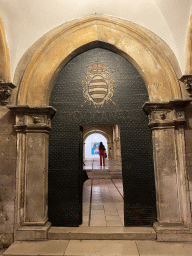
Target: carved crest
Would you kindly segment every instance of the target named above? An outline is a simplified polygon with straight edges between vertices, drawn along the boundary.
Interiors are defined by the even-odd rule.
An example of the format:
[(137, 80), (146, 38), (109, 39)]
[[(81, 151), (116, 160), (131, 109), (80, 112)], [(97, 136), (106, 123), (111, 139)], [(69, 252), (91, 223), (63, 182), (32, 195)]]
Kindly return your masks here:
[(110, 101), (115, 105), (117, 105), (110, 99), (114, 96), (113, 95), (114, 90), (112, 85), (110, 84), (115, 82), (114, 80), (110, 78), (111, 74), (116, 70), (114, 70), (110, 73), (107, 72), (108, 66), (97, 62), (87, 67), (87, 69), (90, 73), (85, 77), (87, 78), (81, 82), (86, 85), (83, 89), (83, 94), (86, 100), (84, 103), (88, 101), (93, 103), (95, 107), (102, 107), (105, 101), (106, 101), (107, 105), (109, 100)]

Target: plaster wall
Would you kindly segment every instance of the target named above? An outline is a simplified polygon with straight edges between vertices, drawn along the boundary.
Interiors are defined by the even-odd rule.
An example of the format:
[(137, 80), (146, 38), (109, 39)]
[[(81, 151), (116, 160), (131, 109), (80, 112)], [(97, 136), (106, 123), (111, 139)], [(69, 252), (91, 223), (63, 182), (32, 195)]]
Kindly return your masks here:
[(10, 51), (11, 63), (11, 70), (12, 80), (19, 61), (28, 48), (42, 36), (52, 29), (66, 22), (96, 13), (114, 16), (136, 23), (150, 30), (159, 36), (168, 44), (175, 54), (179, 62), (181, 70), (184, 72), (185, 43), (190, 12), (192, 0), (179, 0), (173, 1), (155, 0), (122, 0), (118, 1), (112, 0), (80, 0), (82, 1), (52, 0), (25, 0), (15, 1), (0, 0), (0, 11), (5, 28)]

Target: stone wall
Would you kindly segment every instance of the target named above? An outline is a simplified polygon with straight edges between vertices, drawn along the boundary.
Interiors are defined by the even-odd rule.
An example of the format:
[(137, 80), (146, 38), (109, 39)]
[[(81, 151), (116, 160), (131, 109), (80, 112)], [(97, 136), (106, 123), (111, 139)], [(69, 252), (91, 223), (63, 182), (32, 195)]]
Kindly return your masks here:
[[(190, 197), (191, 207), (192, 207), (192, 104), (190, 104), (186, 109), (186, 120), (187, 118), (185, 133), (185, 138), (186, 156), (186, 163), (187, 171), (189, 182)], [(190, 209), (192, 210), (192, 208)]]
[(13, 241), (14, 217), (15, 190), (15, 178), (16, 156), (16, 135), (14, 130), (14, 126), (15, 121), (14, 117), (6, 106), (0, 106), (0, 143), (1, 147), (0, 154), (0, 241), (6, 246), (10, 245)]

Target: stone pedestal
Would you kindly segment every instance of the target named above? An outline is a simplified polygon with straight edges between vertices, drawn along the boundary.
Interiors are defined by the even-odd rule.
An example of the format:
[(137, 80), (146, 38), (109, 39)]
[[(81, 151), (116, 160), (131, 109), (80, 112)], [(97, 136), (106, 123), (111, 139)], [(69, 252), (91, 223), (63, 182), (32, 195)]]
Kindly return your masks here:
[(17, 159), (16, 182), (16, 205), (15, 214), (16, 212), (15, 221), (15, 240), (43, 240), (47, 239), (47, 233), (51, 225), (48, 221), (48, 156), (49, 134), (51, 127), (51, 119), (54, 115), (56, 111), (51, 107), (35, 107), (35, 108), (27, 106), (9, 106), (9, 108), (16, 116), (16, 123), (15, 127), (17, 134)]
[(184, 127), (185, 121), (184, 108), (191, 100), (173, 100), (173, 101), (162, 103), (153, 103), (149, 102), (144, 104), (144, 110), (148, 113), (149, 121), (149, 125), (152, 130), (154, 160), (156, 184), (157, 212), (157, 218), (158, 222), (153, 225), (157, 233), (157, 239), (160, 241), (183, 241), (184, 234), (187, 241), (192, 241), (191, 231), (191, 220), (190, 203), (188, 183), (186, 168), (185, 153), (185, 148)]

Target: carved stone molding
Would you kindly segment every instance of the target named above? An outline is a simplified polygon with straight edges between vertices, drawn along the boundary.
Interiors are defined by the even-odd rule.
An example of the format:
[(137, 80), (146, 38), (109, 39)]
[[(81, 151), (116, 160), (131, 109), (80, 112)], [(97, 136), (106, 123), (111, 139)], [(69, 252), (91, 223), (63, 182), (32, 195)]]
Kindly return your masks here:
[(0, 81), (0, 100), (2, 105), (5, 105), (9, 103), (9, 98), (11, 95), (12, 88), (13, 90), (16, 86), (14, 84), (2, 81)]
[(179, 80), (184, 83), (188, 92), (190, 97), (192, 97), (192, 75), (183, 75)]
[(158, 103), (160, 102), (146, 102), (143, 106), (144, 111), (148, 114), (149, 122), (149, 126), (153, 129), (166, 128), (171, 127), (180, 126), (184, 125), (186, 120), (185, 119), (184, 109), (192, 100), (190, 99), (182, 99), (180, 100), (171, 100), (173, 101)]
[(17, 132), (49, 132), (51, 129), (51, 120), (55, 114), (57, 112), (56, 111), (53, 107), (49, 106), (45, 107), (31, 107), (27, 105), (24, 105), (20, 106), (8, 106), (8, 107), (16, 116), (16, 123), (15, 128)]

